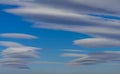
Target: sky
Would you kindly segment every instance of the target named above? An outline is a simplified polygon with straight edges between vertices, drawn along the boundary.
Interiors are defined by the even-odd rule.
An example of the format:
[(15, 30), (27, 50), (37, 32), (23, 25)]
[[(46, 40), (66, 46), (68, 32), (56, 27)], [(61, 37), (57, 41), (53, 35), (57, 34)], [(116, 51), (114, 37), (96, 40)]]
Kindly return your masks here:
[(118, 0), (0, 0), (0, 74), (14, 74), (12, 73), (19, 74), (119, 74), (120, 72), (120, 65), (119, 67), (120, 59), (120, 12), (119, 5), (120, 1)]

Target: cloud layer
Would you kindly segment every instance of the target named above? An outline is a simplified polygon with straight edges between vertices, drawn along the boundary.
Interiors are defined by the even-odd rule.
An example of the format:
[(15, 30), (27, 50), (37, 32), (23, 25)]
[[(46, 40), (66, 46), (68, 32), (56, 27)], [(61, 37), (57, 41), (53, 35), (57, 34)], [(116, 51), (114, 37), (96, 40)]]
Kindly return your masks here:
[[(103, 15), (107, 17), (112, 16), (116, 17), (120, 17), (120, 8), (119, 10), (120, 5), (120, 1), (118, 0), (70, 0), (1, 0), (0, 3), (1, 4), (15, 5), (20, 6), (16, 8), (6, 9), (3, 11), (10, 13), (22, 16), (31, 22), (34, 22), (33, 28), (41, 28), (55, 30), (69, 31), (74, 32), (87, 34), (87, 35), (91, 36), (91, 38), (81, 39), (77, 39), (73, 41), (73, 44), (82, 46), (87, 47), (115, 47), (120, 46), (120, 19), (107, 18), (98, 16), (91, 16), (94, 15)], [(3, 58), (0, 62), (2, 65), (7, 66), (23, 69), (28, 69), (29, 60), (32, 59), (37, 58), (38, 56), (37, 52), (37, 48), (22, 45), (17, 43), (0, 41), (0, 45), (9, 47), (2, 52)], [(92, 53), (84, 54), (80, 54), (66, 53), (61, 56), (66, 57), (74, 57), (78, 59), (76, 59), (71, 61), (70, 64), (84, 65), (88, 65), (104, 63), (115, 61), (120, 61), (120, 55), (119, 51), (105, 51), (103, 52)], [(34, 39), (38, 37), (24, 34), (1, 34), (0, 37), (16, 38)], [(69, 51), (76, 52), (75, 50), (67, 50)]]
[[(11, 13), (23, 16), (24, 17), (30, 21), (35, 23), (34, 28), (43, 28), (56, 30), (73, 31), (71, 32), (83, 33), (89, 35), (94, 38), (89, 39), (77, 40), (74, 41), (74, 44), (79, 45), (90, 47), (99, 47), (120, 46), (119, 44), (120, 42), (120, 33), (119, 35), (120, 29), (119, 31), (120, 25), (119, 26), (120, 21), (118, 19), (104, 18), (105, 17), (93, 16), (89, 14), (94, 14), (99, 15), (119, 17), (120, 13), (119, 6), (119, 0), (105, 0), (107, 1), (102, 0), (98, 1), (94, 0), (72, 0), (65, 0), (67, 1), (62, 0), (58, 1), (59, 0), (50, 0), (52, 1), (46, 0), (10, 0), (12, 1), (6, 0), (1, 0), (0, 3), (3, 4), (16, 5), (21, 6), (17, 8), (7, 9), (4, 11)], [(88, 45), (91, 44), (93, 45)]]
[(70, 65), (92, 65), (106, 63), (112, 62), (116, 62), (120, 61), (120, 52), (118, 51), (105, 51), (103, 52), (99, 52), (84, 54), (80, 54), (66, 53), (61, 56), (66, 57), (72, 57), (76, 58), (76, 59), (69, 62)]
[(40, 57), (39, 56), (38, 52), (37, 52), (40, 48), (25, 46), (23, 45), (15, 42), (1, 41), (0, 42), (0, 46), (4, 46), (8, 47), (1, 52), (2, 56), (2, 59), (0, 59), (0, 64), (6, 67), (11, 67), (21, 69), (29, 69), (28, 64), (31, 64), (33, 59)]

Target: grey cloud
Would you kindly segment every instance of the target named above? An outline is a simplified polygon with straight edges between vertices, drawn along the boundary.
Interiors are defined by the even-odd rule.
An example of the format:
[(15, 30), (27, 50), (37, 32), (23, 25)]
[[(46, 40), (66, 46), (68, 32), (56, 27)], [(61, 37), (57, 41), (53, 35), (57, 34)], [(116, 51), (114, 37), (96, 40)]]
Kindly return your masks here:
[[(86, 56), (80, 57), (74, 60), (70, 61), (70, 63), (68, 64), (73, 65), (92, 65), (105, 63), (114, 62), (118, 62), (119, 61), (120, 63), (120, 53), (116, 53), (120, 51), (113, 52), (115, 51), (109, 51), (111, 52), (107, 51), (103, 51), (105, 52), (99, 52), (84, 54), (84, 55), (88, 55)], [(78, 55), (80, 55), (79, 53)], [(66, 54), (67, 54), (67, 53), (66, 52)], [(77, 55), (77, 54), (76, 53), (76, 55)], [(82, 54), (82, 55), (83, 55), (83, 54)]]
[(0, 33), (0, 37), (9, 38), (15, 38), (28, 39), (36, 39), (38, 37), (28, 34), (16, 33), (2, 33), (1, 35)]
[(87, 55), (85, 54), (81, 54), (69, 53), (65, 54), (67, 53), (63, 54), (60, 56), (65, 57), (87, 57)]
[[(113, 6), (115, 7), (116, 9), (119, 2), (118, 0), (112, 1), (114, 0), (109, 0), (109, 4), (108, 1), (108, 0), (107, 1), (103, 1), (103, 0), (102, 1), (98, 1), (92, 0), (93, 1), (85, 0), (86, 1), (80, 0), (73, 0), (75, 1), (71, 0), (65, 0), (67, 1), (61, 0), (43, 0), (45, 1), (41, 0), (10, 0), (12, 1), (6, 0), (1, 0), (1, 3), (8, 4), (21, 5), (26, 6), (26, 2), (29, 3), (33, 3), (37, 5), (45, 5), (49, 7), (57, 8), (62, 9), (66, 9), (70, 11), (72, 10), (73, 11), (81, 13), (94, 13), (92, 12), (97, 13), (106, 13), (111, 14), (109, 13), (113, 14), (114, 13), (115, 15), (116, 12), (109, 9), (111, 9), (110, 6), (111, 8), (111, 3), (115, 3), (117, 4)], [(102, 7), (101, 8), (101, 4), (103, 6), (109, 7), (108, 8)], [(96, 6), (93, 6), (94, 5)]]
[[(101, 8), (107, 10), (113, 11), (117, 13), (119, 13), (118, 10), (119, 12), (118, 6), (119, 8), (119, 3), (120, 1), (118, 0), (105, 0), (107, 1), (102, 0), (98, 1), (94, 0), (88, 1), (90, 0), (74, 0), (73, 2), (81, 3), (85, 5), (87, 5), (91, 7), (96, 7)], [(71, 1), (72, 1), (73, 0), (71, 0)], [(111, 5), (112, 5), (112, 6), (111, 7)]]
[(21, 44), (14, 42), (1, 41), (1, 45), (0, 43), (1, 46), (5, 46), (8, 47), (1, 52), (2, 56), (2, 58), (0, 60), (0, 64), (3, 66), (7, 67), (11, 67), (19, 69), (31, 69), (27, 66), (30, 64), (35, 60), (33, 59), (39, 58), (39, 53), (37, 52), (41, 49), (39, 48), (33, 47), (25, 46)]
[(88, 47), (111, 47), (120, 46), (119, 43), (120, 45), (120, 41), (110, 39), (100, 38), (86, 38), (88, 39), (84, 39), (76, 40), (75, 39), (74, 44)]
[(43, 0), (45, 1), (41, 0), (36, 0), (32, 1), (35, 2), (37, 4), (41, 4), (55, 8), (64, 9), (68, 9), (66, 10), (72, 11), (70, 10), (80, 13), (78, 12), (83, 13), (93, 13), (94, 10), (94, 13), (111, 13), (112, 14), (116, 12), (108, 10), (107, 10), (103, 8), (95, 7), (85, 4), (71, 0), (65, 0), (67, 1), (62, 0), (58, 1), (60, 0)]
[(120, 45), (119, 38), (119, 29), (113, 28), (110, 27), (110, 29), (108, 25), (108, 27), (99, 27), (99, 24), (98, 27), (91, 26), (93, 27), (88, 26), (84, 27), (86, 26), (72, 25), (66, 25), (60, 24), (62, 25), (57, 24), (45, 23), (41, 23), (41, 25), (34, 25), (34, 27), (39, 28), (44, 28), (58, 30), (70, 31), (75, 32), (87, 34), (94, 37), (98, 37), (96, 38), (92, 38), (84, 39), (74, 40), (74, 44), (79, 45), (90, 47), (110, 47), (108, 46), (112, 47), (116, 46), (120, 46), (119, 43)]
[(50, 64), (55, 65), (66, 64), (62, 62), (58, 62), (48, 61), (36, 61), (32, 63), (39, 64)]
[[(98, 1), (94, 0), (74, 0), (65, 0), (67, 1), (59, 0), (38, 0), (40, 1), (36, 0), (30, 1), (29, 0), (23, 1), (18, 1), (12, 0), (10, 4), (8, 0), (4, 1), (0, 1), (0, 3), (7, 4), (19, 5), (20, 7), (18, 8), (8, 9), (4, 11), (15, 14), (20, 15), (33, 22), (35, 22), (36, 26), (35, 24), (34, 27), (39, 28), (44, 28), (58, 30), (70, 31), (75, 32), (87, 34), (96, 39), (96, 41), (93, 41), (93, 39), (77, 40), (73, 41), (75, 42), (74, 44), (86, 46), (93, 47), (101, 47), (116, 46), (120, 46), (119, 44), (120, 38), (120, 33), (119, 35), (120, 29), (119, 31), (120, 26), (119, 25), (120, 21), (116, 19), (116, 20), (109, 19), (96, 16), (91, 16), (88, 14), (94, 14), (115, 15), (119, 16), (120, 12), (119, 7), (119, 0), (105, 0), (107, 1), (102, 0)], [(91, 45), (88, 45), (92, 43), (95, 43)], [(103, 42), (101, 41), (106, 40)], [(86, 42), (83, 42), (84, 41)], [(95, 44), (97, 45), (94, 45)]]
[[(107, 16), (108, 15), (115, 15), (119, 16), (120, 14), (119, 4), (120, 2), (119, 0), (77, 0), (65, 0), (67, 1), (59, 0), (35, 0), (31, 1), (27, 0), (17, 0), (19, 1), (11, 0), (12, 1), (6, 0), (1, 0), (0, 3), (3, 4), (19, 5), (20, 7), (18, 8), (8, 9), (4, 11), (15, 14), (20, 15), (33, 22), (35, 22), (35, 25), (32, 27), (39, 28), (43, 28), (56, 30), (73, 31), (71, 32), (83, 33), (89, 35), (94, 38), (90, 38), (81, 40), (76, 40), (75, 39), (74, 44), (86, 46), (91, 47), (103, 47), (116, 46), (120, 46), (120, 25), (119, 27), (120, 21), (116, 19), (116, 20), (107, 19), (94, 16), (90, 16), (89, 14), (103, 14)], [(120, 61), (120, 54), (116, 53), (106, 52), (102, 52), (100, 53), (95, 53), (85, 54), (88, 56), (84, 57), (81, 57), (72, 61), (71, 63), (74, 64), (86, 65), (102, 63), (110, 62), (115, 61)], [(11, 53), (6, 53), (10, 55), (9, 56), (4, 53), (4, 55), (10, 58), (12, 57), (13, 58), (19, 57), (20, 59), (21, 54), (23, 58), (23, 56), (28, 57), (29, 54), (26, 55), (19, 53), (19, 56), (14, 55)], [(24, 67), (22, 68), (27, 68), (26, 64), (16, 64), (13, 66)], [(70, 57), (72, 56), (77, 57), (81, 55), (75, 55), (71, 54), (67, 55), (64, 54), (64, 56), (67, 56)], [(7, 46), (11, 46), (13, 45), (7, 44), (3, 44), (2, 45)]]
[(17, 48), (16, 46), (16, 48), (14, 47), (12, 48), (8, 48), (4, 50), (3, 49), (2, 55), (6, 58), (35, 58), (39, 57), (38, 54), (37, 50), (35, 50), (39, 48), (27, 47), (21, 47)]
[(24, 45), (14, 42), (8, 41), (0, 41), (0, 46), (11, 47), (23, 47)]
[(0, 61), (0, 65), (1, 63), (3, 67), (11, 67), (9, 68), (13, 67), (11, 68), (22, 69), (30, 69), (28, 66), (29, 62), (28, 61), (24, 59), (12, 58), (5, 58), (1, 60)]
[(84, 50), (80, 50), (74, 49), (64, 49), (65, 52), (86, 52)]

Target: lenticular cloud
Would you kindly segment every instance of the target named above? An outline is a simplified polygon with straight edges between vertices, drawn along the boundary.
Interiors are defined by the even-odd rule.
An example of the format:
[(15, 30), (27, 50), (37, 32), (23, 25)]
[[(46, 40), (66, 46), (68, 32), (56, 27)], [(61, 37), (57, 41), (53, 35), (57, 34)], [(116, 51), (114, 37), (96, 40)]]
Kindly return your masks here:
[[(39, 48), (34, 47), (22, 46), (23, 45), (19, 44), (21, 46), (16, 45), (19, 43), (11, 42), (7, 42), (3, 41), (4, 47), (6, 44), (7, 48), (2, 51), (2, 57), (4, 58), (0, 59), (0, 64), (5, 67), (11, 67), (21, 69), (29, 69), (28, 65), (31, 64), (34, 59), (39, 57), (39, 56), (38, 52), (37, 52)], [(11, 45), (12, 44), (8, 45), (8, 43), (14, 43)], [(2, 40), (1, 43), (2, 45)]]
[[(114, 19), (96, 16), (92, 16), (93, 14), (98, 15), (111, 16), (118, 17), (120, 16), (119, 3), (120, 1), (118, 0), (105, 0), (107, 1), (102, 0), (98, 1), (99, 0), (65, 0), (43, 0), (10, 0), (12, 1), (6, 0), (1, 0), (0, 3), (1, 4), (15, 5), (20, 6), (16, 8), (6, 9), (3, 11), (17, 15), (23, 16), (23, 17), (31, 22), (33, 22), (36, 24), (32, 26), (35, 28), (41, 28), (55, 30), (72, 31), (72, 32), (83, 33), (92, 37), (94, 38), (88, 39), (90, 38), (86, 39), (80, 40), (77, 39), (73, 41), (74, 44), (87, 47), (109, 47), (109, 46), (113, 47), (120, 46), (119, 44), (120, 38), (120, 24), (119, 26), (120, 22), (119, 19)], [(92, 44), (93, 42), (95, 45)], [(89, 44), (91, 44), (93, 45), (89, 45)]]
[(63, 57), (74, 57), (78, 59), (75, 59), (69, 62), (70, 65), (92, 65), (105, 63), (116, 62), (120, 62), (120, 52), (118, 51), (105, 51), (103, 52), (99, 52), (84, 54), (74, 54), (70, 53), (72, 54), (67, 53), (63, 54)]

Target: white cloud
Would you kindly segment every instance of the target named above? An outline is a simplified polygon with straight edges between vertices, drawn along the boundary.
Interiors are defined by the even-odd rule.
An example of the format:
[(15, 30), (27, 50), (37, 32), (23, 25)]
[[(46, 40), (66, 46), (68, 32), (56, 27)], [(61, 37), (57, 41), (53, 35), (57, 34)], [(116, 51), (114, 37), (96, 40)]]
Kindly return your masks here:
[(101, 24), (99, 24), (99, 23), (95, 25), (95, 28), (93, 25), (89, 26), (91, 25), (86, 26), (82, 25), (84, 26), (80, 25), (69, 25), (59, 24), (61, 25), (57, 24), (46, 23), (42, 23), (39, 25), (34, 25), (34, 27), (39, 28), (43, 28), (56, 30), (60, 30), (69, 31), (81, 33), (87, 34), (93, 37), (95, 38), (90, 38), (84, 39), (74, 40), (74, 42), (73, 40), (74, 44), (79, 45), (90, 47), (110, 47), (108, 46), (112, 47), (116, 46), (120, 46), (119, 43), (120, 45), (119, 39), (120, 41), (119, 37), (120, 37), (119, 31), (120, 32), (119, 28), (120, 26), (114, 25), (114, 23), (112, 27), (111, 28), (112, 23), (111, 25), (110, 22), (105, 25), (104, 26), (103, 24), (104, 24), (106, 23), (101, 22), (104, 23), (102, 24), (103, 25), (102, 27), (100, 26)]
[(120, 46), (120, 41), (116, 40), (109, 39), (103, 38), (86, 38), (88, 39), (83, 39), (75, 40), (74, 43), (75, 45), (79, 45), (87, 47), (109, 47)]
[[(62, 0), (58, 1), (54, 0), (50, 0), (52, 1), (50, 2), (47, 0), (35, 0), (31, 1), (27, 0), (26, 1), (22, 0), (17, 1), (17, 4), (15, 0), (11, 0), (11, 2), (8, 0), (2, 1), (4, 0), (0, 1), (0, 2), (0, 3), (5, 4), (19, 5), (21, 7), (16, 8), (8, 9), (4, 11), (15, 14), (20, 15), (33, 22), (35, 22), (36, 26), (35, 24), (34, 27), (39, 28), (43, 28), (56, 30), (73, 31), (71, 32), (83, 33), (89, 35), (94, 38), (89, 39), (77, 40), (73, 41), (76, 43), (74, 44), (81, 45), (91, 47), (101, 47), (116, 46), (120, 46), (119, 44), (120, 38), (120, 29), (119, 31), (120, 26), (119, 25), (120, 21), (117, 19), (111, 20), (113, 19), (108, 18), (104, 18), (96, 16), (92, 16), (88, 14), (95, 14), (109, 16), (117, 15), (118, 17), (120, 14), (119, 3), (120, 1), (118, 0), (105, 0), (107, 1), (101, 0), (100, 1), (94, 0), (72, 0), (66, 0), (68, 1)], [(94, 40), (96, 41), (93, 41)], [(86, 42), (83, 42), (84, 41)]]
[(64, 16), (71, 17), (76, 17), (74, 18), (79, 17), (77, 18), (81, 17), (85, 17), (82, 15), (76, 14), (63, 10), (56, 9), (48, 7), (42, 6), (41, 6), (37, 8), (32, 7), (34, 8), (31, 8), (27, 7), (12, 9), (6, 11), (17, 14), (31, 14), (42, 15), (46, 15), (57, 16), (66, 17)]
[(119, 7), (119, 3), (120, 1), (118, 0), (105, 0), (107, 1), (103, 0), (98, 1), (94, 0), (73, 0), (75, 1), (71, 0), (70, 1), (82, 4), (86, 5), (93, 8), (98, 8), (102, 9), (113, 12), (117, 14), (120, 14), (119, 12), (120, 10), (118, 9)]
[[(94, 38), (74, 40), (74, 44), (90, 47), (105, 47), (116, 46), (120, 46), (120, 20), (116, 19), (113, 20), (109, 18), (104, 18), (96, 16), (91, 16), (88, 14), (95, 14), (109, 16), (113, 16), (115, 15), (120, 16), (120, 8), (119, 10), (120, 5), (120, 1), (118, 0), (75, 0), (51, 0), (51, 2), (50, 2), (47, 0), (31, 0), (33, 1), (25, 0), (1, 0), (0, 3), (3, 4), (17, 5), (21, 7), (9, 9), (5, 10), (6, 12), (15, 14), (20, 15), (33, 22), (35, 22), (35, 25), (32, 27), (39, 28), (43, 28), (56, 30), (73, 31), (71, 32), (83, 33), (89, 35)], [(70, 54), (72, 53), (67, 54), (63, 54), (63, 56), (74, 57), (80, 57), (80, 58), (73, 60), (72, 63), (77, 63), (81, 65), (95, 64), (109, 62), (115, 60), (120, 60), (119, 56), (120, 56), (118, 53), (111, 51), (107, 51), (100, 53), (96, 53), (84, 54), (90, 57), (83, 57), (83, 54)], [(4, 46), (13, 47), (23, 47), (23, 45), (15, 44), (17, 43), (4, 42), (0, 42), (0, 45)], [(27, 67), (26, 64), (17, 64), (17, 66), (22, 67)], [(16, 64), (12, 64), (10, 65), (15, 65), (16, 67)], [(10, 54), (9, 58), (11, 55), (11, 53), (8, 54)], [(10, 49), (11, 51), (11, 48), (7, 48)], [(82, 59), (81, 57), (82, 55)]]
[[(120, 53), (117, 52), (120, 52), (120, 51), (104, 51), (102, 52), (98, 52), (85, 54), (75, 54), (77, 55), (78, 55), (78, 56), (77, 59), (75, 59), (69, 62), (70, 65), (90, 65), (99, 64), (113, 62), (119, 62), (120, 60)], [(75, 57), (75, 55), (74, 53), (74, 55), (70, 55), (71, 57)], [(79, 56), (79, 55), (84, 55), (86, 56), (81, 56), (83, 57)], [(64, 53), (67, 54), (69, 53)], [(70, 56), (65, 56), (68, 57)]]
[(103, 51), (106, 53), (113, 53), (120, 54), (120, 51)]
[(28, 64), (31, 62), (28, 62), (28, 61), (24, 59), (14, 58), (3, 58), (5, 59), (0, 59), (0, 65), (1, 63), (4, 67), (8, 67), (12, 68), (10, 67), (17, 69), (17, 68), (20, 69), (30, 69), (28, 66)]
[(25, 46), (21, 44), (14, 42), (4, 41), (0, 41), (0, 46), (3, 46), (8, 47), (1, 52), (2, 58), (0, 60), (0, 64), (6, 67), (11, 67), (21, 69), (29, 69), (28, 64), (31, 64), (33, 59), (38, 58), (39, 58), (39, 53), (38, 52), (40, 48), (33, 47), (27, 46)]
[(37, 64), (54, 64), (55, 65), (64, 64), (66, 63), (58, 62), (46, 61), (35, 61), (32, 63)]
[(18, 47), (20, 48), (16, 47), (11, 48), (13, 47), (10, 48), (6, 48), (8, 49), (3, 50), (2, 55), (6, 58), (35, 58), (39, 57), (38, 54), (37, 50), (35, 50), (39, 48), (31, 47)]
[(28, 39), (36, 39), (38, 37), (28, 34), (16, 33), (2, 33), (4, 34), (0, 34), (0, 37), (11, 38), (15, 38)]
[(0, 46), (11, 47), (23, 47), (24, 45), (14, 42), (8, 41), (0, 41)]
[(24, 5), (24, 7), (28, 6), (28, 7), (32, 5), (32, 7), (39, 6), (40, 8), (40, 5), (46, 5), (47, 7), (51, 7), (59, 9), (63, 9), (71, 11), (71, 10), (76, 12), (83, 13), (98, 13), (113, 14), (119, 14), (119, 0), (105, 0), (107, 1), (102, 0), (98, 1), (94, 0), (88, 1), (90, 0), (73, 0), (75, 1), (71, 0), (66, 0), (68, 1), (60, 0), (62, 1), (51, 0), (51, 2), (50, 2), (47, 0), (44, 1), (42, 0), (37, 1), (39, 0), (10, 0), (12, 1), (6, 0), (1, 0), (0, 3), (8, 4), (19, 5), (23, 7)]
[(86, 54), (80, 54), (70, 53), (66, 53), (61, 55), (63, 57), (82, 57), (80, 58), (84, 57), (88, 57), (87, 56)]
[(64, 51), (69, 52), (84, 52), (84, 50), (80, 50), (72, 49), (64, 49)]

